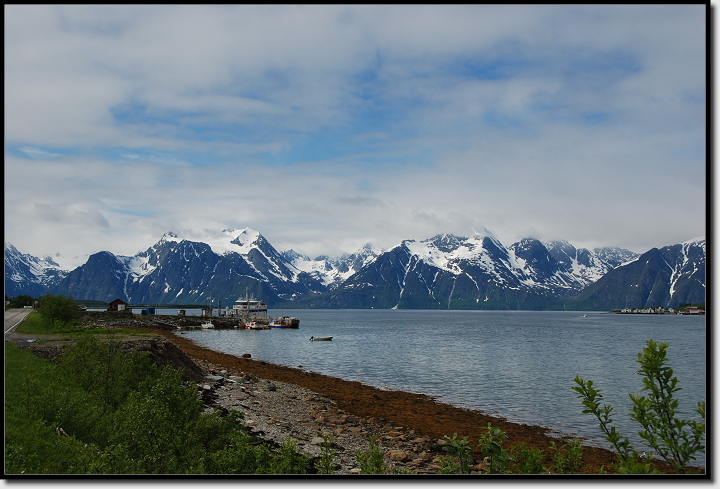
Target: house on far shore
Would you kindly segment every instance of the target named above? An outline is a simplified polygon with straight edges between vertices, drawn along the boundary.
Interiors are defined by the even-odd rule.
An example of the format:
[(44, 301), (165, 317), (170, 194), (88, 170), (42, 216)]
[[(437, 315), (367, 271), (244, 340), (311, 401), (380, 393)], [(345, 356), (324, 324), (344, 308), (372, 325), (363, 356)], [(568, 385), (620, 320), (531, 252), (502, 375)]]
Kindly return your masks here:
[(685, 310), (685, 315), (704, 315), (705, 311), (696, 307), (692, 307), (688, 306)]
[(124, 311), (129, 304), (125, 302), (118, 298), (108, 304), (108, 308), (107, 311)]

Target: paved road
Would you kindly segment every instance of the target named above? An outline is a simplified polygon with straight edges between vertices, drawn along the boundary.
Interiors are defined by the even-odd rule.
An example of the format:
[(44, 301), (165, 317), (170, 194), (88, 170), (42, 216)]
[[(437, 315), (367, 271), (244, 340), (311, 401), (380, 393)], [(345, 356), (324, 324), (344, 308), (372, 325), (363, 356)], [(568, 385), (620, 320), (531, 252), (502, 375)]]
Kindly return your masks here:
[(13, 332), (18, 324), (20, 324), (31, 311), (32, 313), (32, 309), (11, 309), (6, 311), (5, 312), (5, 320), (4, 331), (6, 335)]

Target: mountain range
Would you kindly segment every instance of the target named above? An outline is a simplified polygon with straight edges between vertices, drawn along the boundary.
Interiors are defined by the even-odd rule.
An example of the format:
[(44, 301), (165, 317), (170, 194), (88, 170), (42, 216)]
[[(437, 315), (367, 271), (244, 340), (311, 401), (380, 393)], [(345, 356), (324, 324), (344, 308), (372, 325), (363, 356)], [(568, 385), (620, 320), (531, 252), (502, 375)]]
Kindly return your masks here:
[(228, 306), (248, 292), (273, 307), (472, 309), (579, 310), (607, 310), (625, 307), (674, 306), (705, 301), (705, 238), (699, 238), (680, 244), (653, 249), (641, 255), (621, 248), (577, 248), (565, 241), (542, 242), (530, 237), (506, 247), (488, 232), (467, 237), (444, 234), (420, 241), (406, 240), (385, 251), (368, 244), (355, 253), (334, 258), (321, 256), (314, 259), (291, 250), (279, 252), (258, 232), (248, 228), (223, 231), (220, 236), (195, 242), (167, 232), (155, 245), (130, 257), (104, 251), (90, 255), (84, 265), (65, 271), (50, 257), (38, 258), (20, 253), (13, 245), (5, 243), (6, 296), (25, 294), (35, 297), (47, 293), (69, 295), (77, 299), (110, 301), (119, 298), (134, 304), (210, 304)]
[(5, 295), (9, 297), (15, 297), (19, 295), (28, 295), (32, 297), (37, 297), (47, 292), (48, 288), (58, 283), (67, 276), (68, 271), (63, 269), (50, 255), (40, 258), (20, 253), (11, 243), (5, 243)]

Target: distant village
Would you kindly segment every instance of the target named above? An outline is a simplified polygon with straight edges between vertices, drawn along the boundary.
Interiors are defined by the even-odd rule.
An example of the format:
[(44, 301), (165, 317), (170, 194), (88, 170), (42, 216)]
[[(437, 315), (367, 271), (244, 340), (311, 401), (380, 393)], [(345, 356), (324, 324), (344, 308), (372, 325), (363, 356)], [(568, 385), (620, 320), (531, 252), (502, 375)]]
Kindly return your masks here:
[(688, 315), (705, 315), (705, 310), (698, 307), (693, 307), (689, 306), (685, 308), (677, 310), (670, 308), (666, 308), (659, 306), (660, 307), (648, 308), (631, 308), (615, 309), (611, 311), (611, 313), (624, 314), (665, 314)]

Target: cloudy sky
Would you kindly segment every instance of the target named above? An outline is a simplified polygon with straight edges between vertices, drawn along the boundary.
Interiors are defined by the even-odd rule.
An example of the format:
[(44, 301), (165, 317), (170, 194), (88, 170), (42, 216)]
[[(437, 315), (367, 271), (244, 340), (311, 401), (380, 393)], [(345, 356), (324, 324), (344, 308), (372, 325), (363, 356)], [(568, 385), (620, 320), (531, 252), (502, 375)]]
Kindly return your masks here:
[(168, 230), (198, 240), (227, 228), (251, 228), (261, 232), (278, 250), (292, 249), (310, 255), (352, 253), (368, 241), (385, 249), (405, 239), (425, 239), (441, 232), (467, 236), (487, 229), (508, 246), (522, 237), (568, 240), (577, 246), (620, 246), (639, 252), (705, 235), (706, 93), (706, 7), (702, 5), (634, 6), (480, 6), (5, 6), (5, 239), (25, 254), (79, 256), (103, 250), (130, 256), (152, 245)]

